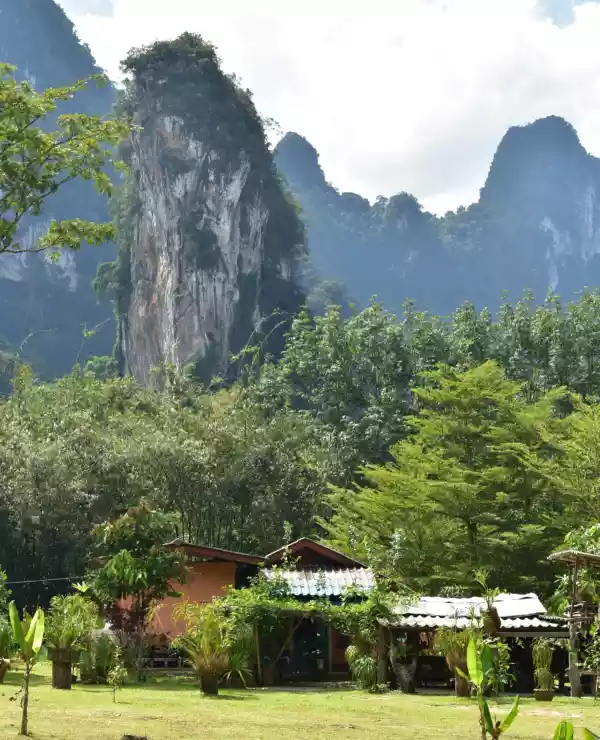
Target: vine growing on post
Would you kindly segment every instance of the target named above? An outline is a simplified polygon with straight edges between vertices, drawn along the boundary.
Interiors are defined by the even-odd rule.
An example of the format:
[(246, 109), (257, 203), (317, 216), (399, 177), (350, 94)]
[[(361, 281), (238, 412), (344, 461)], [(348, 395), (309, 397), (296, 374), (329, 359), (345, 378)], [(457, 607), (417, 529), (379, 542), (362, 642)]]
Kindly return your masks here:
[[(294, 597), (286, 580), (274, 568), (268, 578), (262, 573), (249, 588), (231, 590), (229, 595), (217, 601), (223, 611), (239, 624), (240, 629), (249, 624), (253, 627), (258, 677), (259, 681), (263, 679), (262, 650), (266, 642), (271, 644), (270, 666), (275, 666), (289, 646), (297, 629), (304, 619), (317, 618), (330, 625), (340, 632), (349, 636), (353, 647), (351, 661), (363, 678), (356, 679), (362, 688), (373, 689), (378, 683), (378, 669), (375, 654), (382, 622), (392, 618), (392, 604), (402, 598), (383, 587), (373, 588), (369, 593), (357, 588), (348, 588), (342, 597), (341, 604), (332, 604), (328, 598), (317, 598), (306, 601)], [(291, 630), (281, 639), (284, 628), (293, 619)]]

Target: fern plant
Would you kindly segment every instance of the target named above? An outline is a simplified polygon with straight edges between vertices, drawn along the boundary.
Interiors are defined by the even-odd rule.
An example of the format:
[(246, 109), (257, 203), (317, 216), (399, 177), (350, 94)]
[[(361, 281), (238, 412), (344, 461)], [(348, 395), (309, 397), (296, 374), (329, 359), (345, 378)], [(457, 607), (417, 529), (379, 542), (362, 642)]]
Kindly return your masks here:
[(345, 651), (345, 656), (349, 666), (354, 681), (359, 688), (369, 690), (373, 690), (377, 685), (377, 662), (374, 656), (370, 652), (362, 650), (357, 644), (350, 644)]

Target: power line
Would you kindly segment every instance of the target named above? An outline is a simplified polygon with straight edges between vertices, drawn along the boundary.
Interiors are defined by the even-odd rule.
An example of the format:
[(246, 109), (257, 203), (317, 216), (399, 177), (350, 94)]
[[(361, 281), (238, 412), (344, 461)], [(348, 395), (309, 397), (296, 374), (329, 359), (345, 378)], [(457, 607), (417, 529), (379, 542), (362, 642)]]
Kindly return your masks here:
[(49, 578), (33, 580), (13, 581), (5, 581), (3, 585), (21, 585), (37, 583), (43, 583), (59, 581), (71, 581), (85, 578), (82, 576), (70, 576), (72, 577), (67, 577)]

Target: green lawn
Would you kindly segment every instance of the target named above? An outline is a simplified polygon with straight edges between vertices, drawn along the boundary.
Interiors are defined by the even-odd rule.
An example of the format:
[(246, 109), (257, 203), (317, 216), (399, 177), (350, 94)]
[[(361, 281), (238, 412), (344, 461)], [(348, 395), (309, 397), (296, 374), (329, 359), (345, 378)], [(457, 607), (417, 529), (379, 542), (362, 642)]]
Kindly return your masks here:
[[(390, 740), (449, 738), (479, 740), (476, 706), (470, 701), (426, 694), (408, 696), (395, 694), (371, 695), (353, 691), (284, 691), (270, 690), (226, 691), (219, 699), (204, 699), (193, 682), (182, 679), (157, 679), (142, 687), (125, 687), (118, 695), (117, 704), (113, 704), (110, 688), (75, 685), (71, 692), (53, 691), (49, 684), (48, 666), (42, 665), (34, 679), (30, 712), (30, 730), (35, 740), (120, 740), (123, 734), (147, 735), (150, 740), (204, 740), (241, 738), (251, 740), (313, 740), (317, 739)], [(556, 700), (550, 705), (541, 705), (530, 699), (523, 700), (522, 712), (507, 737), (551, 740), (555, 726), (563, 718), (572, 718), (576, 726), (600, 730), (600, 705), (587, 698), (581, 701)], [(17, 732), (20, 714), (18, 702), (10, 700), (19, 685), (20, 676), (14, 672), (0, 688), (0, 738), (14, 738)], [(508, 704), (504, 704), (499, 712), (506, 712)]]

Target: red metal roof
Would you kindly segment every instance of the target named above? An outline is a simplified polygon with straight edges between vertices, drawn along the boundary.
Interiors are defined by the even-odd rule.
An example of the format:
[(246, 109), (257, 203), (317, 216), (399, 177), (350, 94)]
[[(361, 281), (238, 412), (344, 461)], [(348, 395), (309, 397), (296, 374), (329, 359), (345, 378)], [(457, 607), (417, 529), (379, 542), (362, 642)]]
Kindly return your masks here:
[(293, 555), (304, 549), (310, 550), (326, 557), (336, 563), (347, 567), (364, 568), (364, 564), (340, 552), (309, 538), (301, 538), (268, 554), (263, 558), (266, 563), (281, 560), (286, 550)]
[(190, 556), (247, 564), (258, 565), (263, 562), (264, 558), (254, 555), (214, 547), (192, 544), (177, 539), (163, 545), (169, 549), (174, 550), (180, 549)]

